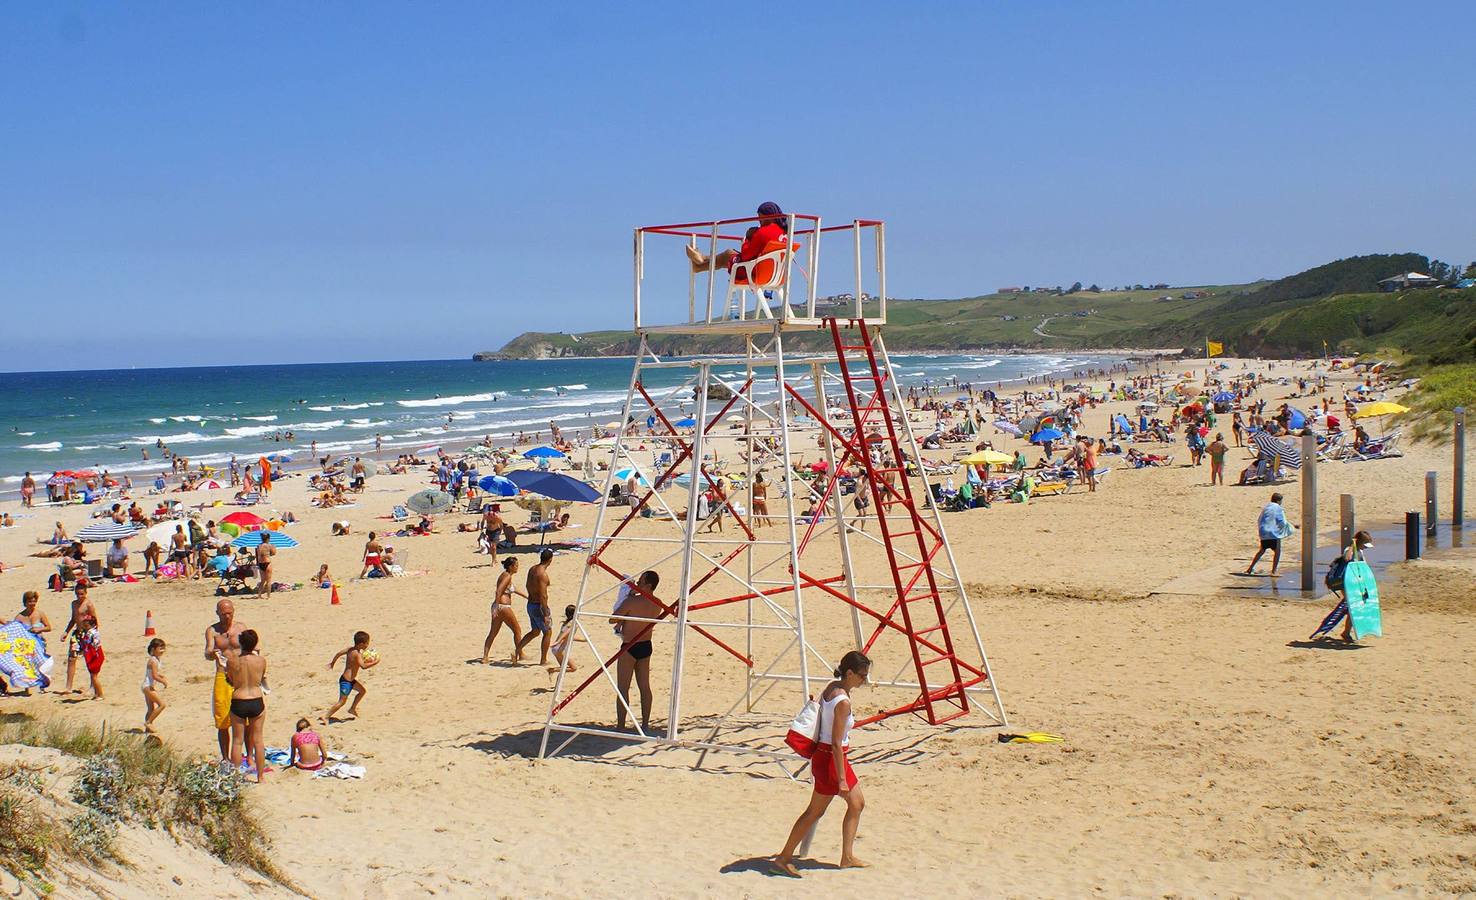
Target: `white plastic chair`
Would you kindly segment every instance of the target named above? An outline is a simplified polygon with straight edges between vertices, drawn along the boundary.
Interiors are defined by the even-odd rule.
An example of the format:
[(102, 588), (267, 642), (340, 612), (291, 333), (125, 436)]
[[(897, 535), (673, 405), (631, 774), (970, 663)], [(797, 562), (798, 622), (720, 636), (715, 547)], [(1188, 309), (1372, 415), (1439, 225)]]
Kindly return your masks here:
[(765, 248), (763, 253), (751, 260), (734, 262), (729, 273), (729, 285), (725, 300), (725, 318), (743, 320), (747, 319), (748, 293), (752, 292), (755, 299), (754, 318), (775, 318), (763, 291), (773, 291), (780, 305), (781, 317), (788, 304), (788, 256), (794, 246), (785, 241), (771, 241)]

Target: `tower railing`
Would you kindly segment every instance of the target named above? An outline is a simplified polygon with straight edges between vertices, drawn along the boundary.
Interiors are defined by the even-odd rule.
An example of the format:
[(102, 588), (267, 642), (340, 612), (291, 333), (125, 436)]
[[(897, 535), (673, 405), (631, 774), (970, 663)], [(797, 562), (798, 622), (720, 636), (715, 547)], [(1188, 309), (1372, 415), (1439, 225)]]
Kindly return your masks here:
[[(824, 225), (820, 216), (801, 213), (786, 213), (783, 252), (775, 251), (771, 263), (778, 268), (769, 283), (734, 285), (735, 272), (717, 265), (718, 254), (726, 250), (737, 251), (745, 241), (744, 229), (774, 217), (754, 215), (736, 218), (638, 227), (634, 234), (633, 328), (638, 331), (766, 330), (776, 322), (797, 328), (820, 328), (824, 317), (839, 317), (881, 326), (886, 320), (885, 226), (881, 220), (855, 219), (843, 224)], [(662, 307), (655, 317), (642, 306), (647, 292), (648, 255), (653, 265), (653, 279), (660, 278), (659, 295), (675, 294), (672, 271), (680, 264), (686, 275), (687, 310), (684, 319)], [(705, 268), (694, 268), (673, 242), (650, 238), (678, 238), (684, 246), (703, 253), (709, 263)], [(753, 310), (741, 296), (736, 306), (732, 301), (736, 287), (755, 295)], [(822, 281), (822, 244), (827, 245), (825, 275)], [(653, 251), (658, 247), (670, 257), (658, 257)]]

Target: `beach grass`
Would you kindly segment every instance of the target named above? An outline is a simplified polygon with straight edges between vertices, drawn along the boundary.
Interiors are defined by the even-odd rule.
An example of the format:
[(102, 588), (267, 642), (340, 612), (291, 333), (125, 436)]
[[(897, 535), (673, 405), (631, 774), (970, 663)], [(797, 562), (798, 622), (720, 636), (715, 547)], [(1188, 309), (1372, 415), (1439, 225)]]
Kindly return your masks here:
[(273, 862), (267, 831), (240, 791), (240, 780), (232, 773), (222, 773), (216, 762), (201, 758), (186, 758), (166, 744), (132, 733), (81, 726), (54, 719), (43, 721), (27, 718), (0, 726), (0, 743), (56, 749), (81, 761), (69, 798), (83, 810), (62, 823), (48, 817), (40, 800), (39, 782), (33, 770), (13, 765), (0, 772), (0, 866), (21, 878), (43, 877), (55, 853), (63, 858), (90, 862), (116, 858), (110, 837), (121, 822), (165, 830), (178, 840), (198, 845), (228, 864), (245, 866), (289, 888), (291, 883)]
[(1401, 418), (1408, 422), (1412, 437), (1418, 440), (1429, 440), (1443, 443), (1450, 440), (1453, 417), (1452, 411), (1457, 407), (1463, 407), (1470, 412), (1476, 412), (1476, 363), (1458, 363), (1432, 367), (1426, 371), (1417, 386), (1405, 400), (1412, 411)]

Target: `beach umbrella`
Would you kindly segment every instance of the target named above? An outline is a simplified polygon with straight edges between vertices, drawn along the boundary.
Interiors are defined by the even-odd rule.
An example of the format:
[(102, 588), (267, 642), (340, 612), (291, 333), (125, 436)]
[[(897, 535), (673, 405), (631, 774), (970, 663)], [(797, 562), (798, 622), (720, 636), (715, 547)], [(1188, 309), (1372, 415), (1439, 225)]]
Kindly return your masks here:
[(1059, 440), (1065, 437), (1064, 433), (1059, 430), (1052, 428), (1046, 428), (1037, 432), (1031, 436), (1030, 442), (1039, 444), (1048, 441), (1054, 441)]
[(242, 534), (231, 541), (231, 547), (254, 547), (264, 543), (270, 543), (273, 547), (286, 548), (294, 548), (298, 546), (298, 542), (284, 532), (267, 530), (263, 529)]
[(264, 524), (266, 520), (260, 516), (247, 511), (237, 511), (222, 517), (218, 522), (232, 524), (245, 529), (256, 528)]
[(480, 490), (492, 495), (504, 497), (514, 497), (520, 492), (517, 485), (505, 477), (493, 474), (484, 476), (477, 481), (477, 485)]
[(1364, 384), (1359, 384), (1355, 390), (1360, 393), (1364, 393), (1369, 392), (1372, 390), (1368, 385)]
[[(176, 532), (176, 527), (185, 523), (179, 520), (167, 520), (151, 526), (144, 535), (146, 540), (158, 544), (162, 547), (169, 547), (172, 535)], [(185, 524), (185, 534), (189, 534), (188, 526)]]
[(232, 537), (238, 536), (242, 533), (242, 529), (237, 525), (229, 523), (220, 523), (218, 527), (221, 532)]
[(1021, 428), (1006, 420), (1001, 419), (993, 422), (993, 427), (999, 431), (1010, 434), (1019, 438), (1022, 434)]
[(1224, 390), (1213, 395), (1212, 400), (1216, 403), (1229, 403), (1233, 402), (1235, 398), (1233, 394)]
[(969, 466), (980, 465), (1008, 465), (1014, 463), (1014, 455), (992, 450), (983, 450), (970, 454), (961, 461)]
[(599, 500), (601, 496), (599, 491), (582, 481), (563, 474), (533, 470), (519, 470), (508, 473), (507, 477), (522, 489), (554, 499), (582, 502), (593, 502)]
[(688, 428), (696, 426), (697, 423), (695, 419), (691, 417), (685, 417), (673, 423), (674, 427), (681, 428)]
[(628, 467), (623, 469), (617, 470), (614, 474), (614, 478), (622, 483), (627, 480), (633, 475), (635, 475), (639, 484), (646, 487), (650, 486), (644, 474), (634, 467)]
[(977, 428), (973, 418), (966, 415), (963, 420), (962, 425), (963, 432), (970, 435), (973, 435), (977, 433)]
[(292, 462), (292, 457), (289, 455), (281, 453), (274, 453), (263, 457), (272, 463), (283, 464)]
[(1288, 429), (1294, 431), (1303, 429), (1307, 423), (1307, 417), (1303, 412), (1295, 408), (1288, 407)]
[(1390, 401), (1379, 401), (1365, 404), (1357, 408), (1354, 413), (1355, 418), (1377, 417), (1408, 412), (1409, 408)]
[(542, 459), (567, 458), (566, 454), (550, 446), (538, 446), (525, 451), (522, 456), (528, 459)]
[(207, 479), (196, 485), (195, 484), (194, 490), (210, 490), (219, 489), (220, 487), (219, 483), (212, 479)]
[(89, 543), (108, 542), (113, 540), (130, 538), (137, 533), (137, 528), (129, 523), (117, 523), (109, 519), (104, 521), (94, 522), (84, 527), (75, 535), (75, 539)]
[(436, 489), (426, 489), (412, 495), (404, 502), (407, 508), (421, 515), (433, 515), (448, 512), (454, 505), (454, 501), (450, 494)]
[(70, 475), (58, 473), (46, 481), (47, 485), (54, 486), (61, 486), (75, 482), (76, 479)]
[(1301, 469), (1301, 455), (1294, 443), (1280, 440), (1265, 430), (1255, 432), (1251, 440), (1263, 454), (1269, 457), (1279, 455), (1281, 459), (1282, 464), (1291, 469)]

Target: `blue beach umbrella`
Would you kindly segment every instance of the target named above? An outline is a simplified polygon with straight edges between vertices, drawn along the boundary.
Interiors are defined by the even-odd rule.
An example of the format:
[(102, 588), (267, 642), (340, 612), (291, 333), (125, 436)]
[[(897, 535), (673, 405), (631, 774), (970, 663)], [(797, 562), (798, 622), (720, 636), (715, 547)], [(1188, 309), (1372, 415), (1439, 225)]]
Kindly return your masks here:
[(674, 427), (683, 428), (688, 428), (696, 426), (697, 423), (695, 419), (691, 417), (686, 417), (673, 423)]
[(272, 463), (283, 464), (290, 463), (293, 458), (289, 455), (281, 453), (275, 453), (266, 456), (265, 458)]
[(614, 472), (614, 478), (618, 481), (623, 482), (629, 479), (633, 473), (636, 476), (638, 484), (646, 487), (650, 486), (644, 474), (637, 469), (633, 468), (625, 468)]
[(298, 542), (283, 532), (260, 529), (245, 533), (231, 541), (231, 547), (255, 547), (265, 542), (270, 543), (273, 547), (288, 548), (298, 547)]
[(1059, 440), (1065, 437), (1064, 433), (1054, 428), (1044, 428), (1032, 435), (1029, 442), (1039, 444), (1048, 441), (1054, 441)]
[(551, 458), (567, 458), (566, 454), (552, 447), (546, 446), (538, 446), (530, 449), (522, 454), (524, 458), (532, 459)]
[(1293, 431), (1302, 429), (1306, 426), (1307, 418), (1303, 412), (1295, 408), (1289, 408), (1288, 423), (1288, 429)]
[(489, 494), (505, 497), (515, 497), (520, 490), (516, 484), (507, 478), (502, 476), (493, 474), (482, 477), (477, 483), (479, 489)]
[(1212, 401), (1216, 403), (1229, 403), (1233, 402), (1235, 398), (1234, 395), (1229, 392), (1222, 391), (1213, 395)]
[(521, 489), (553, 499), (582, 502), (593, 502), (600, 499), (601, 494), (598, 490), (579, 480), (563, 474), (530, 470), (518, 470), (509, 473), (507, 477)]

